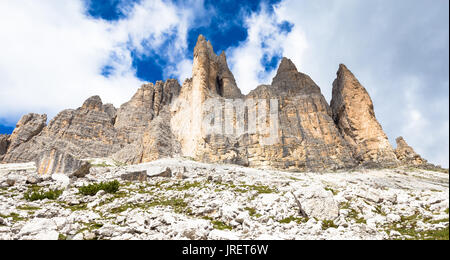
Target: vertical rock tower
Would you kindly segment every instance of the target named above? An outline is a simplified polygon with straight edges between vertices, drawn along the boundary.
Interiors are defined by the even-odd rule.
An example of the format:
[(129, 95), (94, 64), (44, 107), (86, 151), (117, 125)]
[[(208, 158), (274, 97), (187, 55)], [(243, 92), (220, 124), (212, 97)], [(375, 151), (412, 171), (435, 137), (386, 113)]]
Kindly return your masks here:
[(372, 101), (366, 90), (359, 82), (353, 74), (345, 65), (341, 64), (337, 73), (337, 77), (333, 84), (331, 106), (334, 120), (340, 132), (353, 150), (353, 156), (361, 165), (369, 167), (379, 167), (383, 166), (390, 167), (398, 166), (398, 161), (385, 133), (376, 118)]

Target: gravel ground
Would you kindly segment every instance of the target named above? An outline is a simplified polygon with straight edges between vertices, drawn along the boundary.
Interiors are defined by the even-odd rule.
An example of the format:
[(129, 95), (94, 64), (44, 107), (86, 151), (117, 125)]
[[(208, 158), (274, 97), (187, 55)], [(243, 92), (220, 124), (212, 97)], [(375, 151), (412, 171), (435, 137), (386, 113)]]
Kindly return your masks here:
[[(0, 239), (66, 239), (70, 240), (115, 239), (125, 240), (136, 239), (279, 239), (287, 240), (327, 239), (449, 239), (449, 174), (413, 169), (356, 170), (349, 172), (309, 173), (297, 173), (254, 169), (231, 165), (205, 164), (185, 159), (165, 159), (138, 165), (118, 166), (108, 159), (90, 160), (94, 166), (84, 178), (70, 178), (66, 175), (38, 176), (33, 163), (0, 165)], [(94, 195), (80, 194), (80, 187), (101, 182), (118, 180), (120, 185), (117, 191), (111, 193), (101, 190)], [(51, 199), (33, 200), (26, 197), (36, 191), (41, 194), (47, 191), (57, 191), (46, 195)], [(299, 213), (299, 202), (306, 216)], [(133, 176), (140, 181), (130, 181)]]

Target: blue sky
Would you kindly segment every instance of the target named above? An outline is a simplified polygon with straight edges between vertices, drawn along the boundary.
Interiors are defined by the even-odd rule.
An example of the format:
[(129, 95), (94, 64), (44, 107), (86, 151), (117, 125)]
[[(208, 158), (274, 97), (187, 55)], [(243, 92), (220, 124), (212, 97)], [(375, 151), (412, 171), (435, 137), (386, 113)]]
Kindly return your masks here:
[(402, 136), (420, 153), (432, 162), (448, 166), (449, 148), (449, 26), (449, 0), (382, 0), (374, 1), (352, 0), (279, 0), (275, 1), (189, 0), (51, 0), (45, 1), (7, 0), (0, 2), (0, 102), (0, 133), (10, 133), (21, 115), (31, 112), (46, 113), (50, 119), (63, 109), (79, 107), (87, 97), (100, 94), (104, 102), (111, 102), (117, 107), (128, 100), (142, 83), (175, 78), (182, 82), (191, 75), (193, 48), (200, 33), (212, 42), (216, 52), (225, 51), (231, 69), (242, 92), (247, 93), (259, 84), (270, 83), (281, 57), (285, 56), (293, 60), (299, 70), (311, 76), (321, 88), (323, 94), (330, 102), (332, 85), (339, 63), (344, 63), (351, 69), (373, 98), (376, 115), (393, 144), (396, 136)]
[[(187, 33), (187, 47), (183, 55), (188, 58), (192, 59), (194, 48), (199, 34), (203, 34), (213, 45), (215, 51), (219, 53), (233, 47), (246, 40), (248, 36), (247, 29), (243, 26), (245, 18), (252, 13), (260, 11), (266, 5), (269, 13), (274, 10), (270, 7), (280, 2), (280, 0), (272, 1), (236, 1), (224, 0), (220, 1), (212, 0), (205, 0), (202, 5), (206, 11), (204, 16), (201, 16), (194, 22), (199, 23), (191, 26)], [(163, 70), (167, 65), (167, 54), (156, 50), (144, 55), (139, 55), (135, 50), (131, 50), (133, 61), (133, 66), (136, 70), (136, 76), (140, 79), (151, 82), (169, 77), (176, 76), (171, 74), (165, 75)], [(125, 12), (126, 9), (142, 2), (138, 0), (127, 1), (115, 0), (99, 1), (85, 0), (88, 15), (96, 19), (101, 19), (112, 22), (122, 19), (127, 19)], [(278, 54), (270, 57), (264, 57), (262, 61), (266, 71), (274, 69), (282, 57)], [(287, 21), (279, 23), (280, 32), (289, 31), (292, 25)], [(105, 65), (103, 75), (108, 76), (113, 71), (113, 67)], [(169, 45), (177, 37), (168, 35), (164, 45)], [(181, 1), (175, 1), (175, 3), (184, 3)]]

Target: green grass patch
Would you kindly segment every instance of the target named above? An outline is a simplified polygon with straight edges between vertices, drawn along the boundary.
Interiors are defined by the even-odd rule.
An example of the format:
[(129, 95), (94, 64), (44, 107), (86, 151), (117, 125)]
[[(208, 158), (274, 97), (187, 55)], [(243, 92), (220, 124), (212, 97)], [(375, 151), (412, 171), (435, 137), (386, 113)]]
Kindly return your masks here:
[(447, 228), (436, 230), (430, 230), (422, 232), (421, 233), (422, 236), (424, 240), (449, 240), (449, 227), (445, 227)]
[(23, 221), (27, 219), (25, 218), (20, 216), (19, 214), (15, 213), (10, 213), (10, 215), (4, 215), (0, 214), (0, 217), (5, 218), (12, 218), (12, 220), (16, 222), (19, 221)]
[(213, 224), (214, 229), (223, 230), (232, 230), (233, 228), (229, 225), (228, 225), (225, 223), (221, 221), (217, 220), (214, 220), (210, 222)]
[[(408, 216), (401, 216), (401, 222), (391, 224), (387, 226), (388, 231), (394, 230), (400, 233), (404, 237), (399, 239), (414, 240), (449, 240), (449, 227), (441, 229), (421, 231), (417, 231), (417, 222), (420, 220), (425, 221), (417, 211), (415, 214)], [(448, 219), (444, 219), (442, 220), (432, 221), (428, 220), (429, 223), (433, 223), (435, 224), (443, 222), (448, 221)]]
[(21, 210), (33, 211), (41, 209), (40, 207), (36, 207), (24, 205), (22, 206), (15, 207), (18, 209)]
[(339, 207), (341, 208), (339, 209), (345, 209), (349, 211), (348, 214), (349, 215), (345, 218), (348, 220), (353, 219), (358, 224), (366, 224), (366, 220), (362, 217), (359, 217), (359, 213), (354, 209), (351, 207), (349, 202), (344, 202), (346, 203), (341, 203)]
[(179, 213), (179, 214), (183, 213), (188, 215), (192, 214), (191, 210), (187, 207), (188, 205), (183, 199), (179, 198), (158, 198), (148, 203), (143, 203), (137, 204), (127, 203), (115, 208), (111, 209), (110, 212), (115, 214), (123, 212), (127, 210), (128, 209), (134, 209), (136, 208), (147, 209), (151, 207), (161, 206), (164, 207), (172, 207), (175, 213)]
[(116, 167), (127, 166), (127, 164), (125, 163), (120, 162), (115, 160), (113, 160)]
[(285, 218), (280, 220), (279, 222), (283, 224), (288, 224), (292, 222), (296, 222), (298, 224), (304, 223), (308, 221), (310, 219), (308, 218), (300, 218), (292, 216)]
[(260, 194), (267, 194), (274, 193), (277, 191), (269, 187), (264, 185), (242, 185), (242, 186), (251, 190), (257, 191)]
[(151, 207), (160, 206), (168, 207), (172, 207), (175, 213), (183, 213), (190, 214), (190, 210), (187, 207), (188, 205), (183, 199), (179, 198), (172, 198), (168, 199), (164, 198), (162, 199), (153, 201), (147, 206)]
[(376, 205), (374, 210), (372, 211), (375, 213), (379, 214), (383, 216), (384, 216), (388, 215), (383, 211), (381, 206), (380, 205)]
[(325, 187), (325, 190), (330, 191), (331, 191), (334, 196), (336, 196), (339, 192), (335, 190), (330, 187)]
[(185, 182), (183, 183), (176, 183), (171, 186), (166, 188), (166, 190), (174, 190), (181, 191), (188, 190), (192, 188), (198, 188), (202, 187), (202, 183), (198, 182)]
[(120, 185), (119, 181), (115, 180), (114, 181), (97, 183), (86, 185), (79, 187), (79, 192), (84, 195), (88, 196), (92, 196), (96, 194), (97, 194), (98, 191), (103, 190), (107, 193), (116, 193), (119, 189)]
[(92, 167), (104, 167), (102, 168), (107, 167), (111, 167), (114, 165), (110, 165), (105, 162), (103, 162), (99, 164), (92, 164)]
[(256, 209), (254, 208), (246, 207), (245, 210), (247, 210), (250, 216), (258, 218), (262, 216), (261, 214), (257, 213), (256, 214)]
[(78, 211), (87, 210), (87, 203), (81, 203), (83, 204), (73, 205), (69, 205), (63, 206), (68, 209), (69, 209), (73, 212)]
[(449, 218), (445, 218), (447, 219), (433, 220), (429, 221), (429, 223), (434, 224), (445, 223), (449, 223)]
[(67, 240), (67, 236), (63, 235), (64, 234), (59, 234), (58, 239), (59, 240)]
[(331, 220), (323, 220), (322, 223), (322, 230), (325, 230), (329, 228), (337, 228), (338, 226)]
[(55, 200), (63, 193), (63, 190), (57, 190), (59, 189), (44, 191), (37, 189), (33, 188), (29, 190), (24, 194), (24, 198), (29, 201), (44, 200), (44, 199)]

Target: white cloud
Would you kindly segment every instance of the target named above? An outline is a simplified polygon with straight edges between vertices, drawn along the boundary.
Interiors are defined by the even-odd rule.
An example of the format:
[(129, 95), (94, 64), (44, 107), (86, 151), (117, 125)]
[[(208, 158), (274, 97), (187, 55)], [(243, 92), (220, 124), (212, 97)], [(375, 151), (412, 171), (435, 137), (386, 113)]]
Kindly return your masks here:
[[(331, 100), (332, 86), (339, 64), (344, 63), (349, 67), (369, 92), (373, 101), (377, 117), (389, 137), (391, 143), (395, 143), (395, 138), (402, 135), (411, 146), (425, 158), (432, 162), (448, 167), (449, 151), (448, 48), (448, 1), (434, 1), (432, 5), (427, 1), (418, 0), (378, 1), (368, 3), (355, 0), (340, 1), (320, 0), (283, 0), (274, 7), (274, 13), (269, 13), (264, 9), (247, 17), (245, 25), (248, 29), (248, 38), (241, 45), (228, 50), (229, 61), (239, 87), (246, 93), (255, 88), (258, 84), (269, 83), (275, 71), (264, 72), (264, 67), (260, 61), (265, 54), (272, 55), (278, 52), (293, 60), (299, 70), (311, 76), (321, 88), (326, 100)], [(295, 25), (289, 34), (281, 34), (276, 31), (276, 25), (285, 20)], [(260, 42), (266, 42), (266, 47), (261, 46)]]
[(277, 55), (288, 56), (295, 62), (299, 63), (302, 59), (303, 54), (307, 47), (306, 41), (302, 31), (295, 25), (289, 33), (280, 33), (279, 25), (285, 20), (268, 11), (268, 7), (262, 4), (261, 9), (258, 13), (253, 13), (245, 19), (245, 27), (247, 28), (248, 36), (246, 40), (238, 46), (227, 50), (228, 56), (228, 61), (236, 79), (238, 85), (243, 93), (247, 93), (261, 84), (270, 84), (272, 79), (275, 75), (277, 67), (267, 72), (262, 61), (265, 55), (270, 58)]
[[(186, 41), (188, 27), (194, 13), (189, 9), (181, 10), (169, 2), (158, 0), (146, 0), (128, 9), (127, 18), (112, 22), (94, 19), (85, 15), (85, 7), (81, 0), (70, 0), (62, 1), (56, 0), (36, 1), (16, 0), (14, 1), (0, 1), (0, 84), (0, 117), (14, 122), (22, 114), (30, 112), (47, 113), (51, 116), (66, 108), (76, 108), (90, 95), (100, 95), (104, 102), (110, 102), (117, 106), (129, 99), (142, 82), (136, 76), (132, 64), (130, 49), (136, 50), (138, 55), (146, 55), (148, 51), (158, 51), (169, 38), (170, 44), (165, 46), (169, 61), (180, 57), (187, 45)], [(101, 76), (101, 70), (106, 64), (113, 67), (112, 74), (107, 77)], [(203, 1), (194, 1), (192, 6), (201, 5)], [(186, 69), (184, 64), (180, 69)]]
[[(448, 167), (449, 147), (448, 127), (449, 123), (448, 75), (448, 22), (448, 1), (399, 0), (395, 1), (359, 1), (355, 0), (341, 1), (319, 0), (312, 1), (302, 0), (283, 0), (274, 11), (280, 19), (286, 19), (302, 29), (308, 44), (308, 49), (300, 59), (295, 59), (295, 63), (300, 70), (310, 75), (318, 84), (327, 100), (331, 99), (332, 82), (335, 78), (339, 63), (345, 63), (354, 73), (368, 91), (373, 101), (377, 117), (393, 144), (396, 137), (402, 135), (413, 148), (429, 161)], [(295, 47), (285, 48), (295, 52)], [(292, 53), (285, 56), (296, 55)]]
[(172, 66), (165, 67), (164, 76), (167, 78), (173, 75), (175, 75), (181, 85), (187, 79), (192, 77), (192, 73), (193, 61), (192, 59), (182, 59), (182, 60)]

